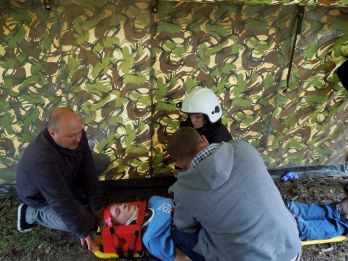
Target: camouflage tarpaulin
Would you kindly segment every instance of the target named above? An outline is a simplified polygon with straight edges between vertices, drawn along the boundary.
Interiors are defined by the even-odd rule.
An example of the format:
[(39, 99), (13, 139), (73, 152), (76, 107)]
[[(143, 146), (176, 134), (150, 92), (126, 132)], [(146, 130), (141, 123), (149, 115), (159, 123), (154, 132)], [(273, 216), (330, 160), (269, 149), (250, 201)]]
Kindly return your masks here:
[[(157, 33), (154, 37), (156, 56), (155, 69), (156, 89), (162, 95), (157, 95), (160, 102), (153, 119), (158, 123), (158, 148), (164, 144), (167, 134), (178, 127), (174, 104), (183, 94), (198, 85), (213, 89), (222, 99), (225, 110), (224, 117), (234, 138), (244, 139), (252, 143), (261, 150), (270, 167), (292, 165), (325, 164), (342, 163), (347, 149), (347, 91), (340, 85), (334, 71), (348, 53), (348, 9), (306, 8), (303, 24), (296, 47), (294, 61), (289, 86), (286, 86), (286, 75), (294, 33), (296, 6), (258, 6), (230, 5), (226, 3), (207, 4), (185, 3), (163, 3), (158, 6), (160, 11), (155, 17)], [(163, 158), (162, 150), (158, 149), (158, 158)], [(168, 104), (163, 105), (163, 97), (167, 97)]]
[[(187, 92), (198, 85), (210, 88), (221, 98), (224, 110), (223, 119), (235, 139), (244, 139), (257, 147), (262, 153), (269, 167), (339, 164), (344, 162), (347, 150), (348, 95), (335, 74), (335, 70), (348, 56), (348, 8), (337, 6), (347, 5), (346, 1), (300, 2), (306, 5), (302, 26), (295, 46), (289, 86), (286, 81), (297, 21), (297, 7), (294, 1), (266, 2), (271, 5), (248, 1), (159, 1), (65, 1), (52, 1), (51, 10), (46, 10), (40, 1), (0, 1), (0, 168), (11, 167), (17, 164), (24, 149), (43, 127), (50, 111), (58, 105), (68, 105), (81, 112), (94, 151), (106, 153), (113, 160), (105, 179), (135, 177), (147, 175), (157, 176), (173, 172), (164, 149), (168, 135), (178, 128), (179, 120), (184, 118), (175, 107), (175, 103), (181, 100)], [(332, 6), (311, 6), (325, 3)]]

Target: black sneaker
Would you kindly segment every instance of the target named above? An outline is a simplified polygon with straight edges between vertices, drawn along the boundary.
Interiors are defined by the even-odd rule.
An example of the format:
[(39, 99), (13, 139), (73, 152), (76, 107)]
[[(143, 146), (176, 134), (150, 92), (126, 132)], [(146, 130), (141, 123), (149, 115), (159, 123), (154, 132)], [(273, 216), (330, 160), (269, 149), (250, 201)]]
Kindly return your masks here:
[(21, 203), (18, 208), (17, 223), (17, 228), (19, 232), (23, 233), (27, 233), (33, 230), (33, 229), (36, 225), (35, 224), (31, 224), (27, 223), (25, 218), (26, 214), (26, 211), (28, 207), (28, 205)]

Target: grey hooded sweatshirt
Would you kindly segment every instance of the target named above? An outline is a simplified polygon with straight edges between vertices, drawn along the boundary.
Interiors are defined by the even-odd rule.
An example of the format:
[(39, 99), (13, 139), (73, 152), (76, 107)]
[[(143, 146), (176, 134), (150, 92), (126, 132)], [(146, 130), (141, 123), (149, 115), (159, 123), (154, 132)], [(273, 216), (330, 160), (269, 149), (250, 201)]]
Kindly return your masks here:
[(255, 148), (243, 141), (236, 141), (229, 143), (223, 142), (215, 152), (197, 164), (191, 171), (179, 173), (176, 182), (169, 188), (169, 192), (174, 194), (175, 209), (174, 216), (174, 225), (183, 232), (193, 233), (199, 231), (198, 242), (194, 250), (204, 256), (207, 261), (219, 260), (238, 261), (248, 260), (253, 261), (267, 260), (282, 261), (289, 261), (302, 251), (296, 221), (286, 207), (278, 190), (269, 174), (261, 156)]

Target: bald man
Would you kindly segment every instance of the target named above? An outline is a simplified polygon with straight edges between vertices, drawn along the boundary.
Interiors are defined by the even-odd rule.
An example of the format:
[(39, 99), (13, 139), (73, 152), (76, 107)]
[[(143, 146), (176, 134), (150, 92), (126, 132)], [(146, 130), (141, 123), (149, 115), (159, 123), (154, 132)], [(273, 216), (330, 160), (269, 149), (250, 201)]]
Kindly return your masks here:
[[(16, 187), (18, 195), (23, 202), (18, 209), (17, 229), (23, 233), (30, 232), (38, 224), (50, 228), (73, 233), (80, 238), (82, 246), (86, 244), (89, 250), (93, 250), (97, 247), (90, 234), (97, 228), (97, 216), (100, 212), (101, 205), (96, 174), (91, 150), (88, 145), (88, 141), (80, 118), (72, 109), (65, 107), (58, 107), (50, 115), (48, 126), (33, 141), (25, 151), (18, 166)], [(87, 200), (88, 208), (79, 201), (80, 191)]]

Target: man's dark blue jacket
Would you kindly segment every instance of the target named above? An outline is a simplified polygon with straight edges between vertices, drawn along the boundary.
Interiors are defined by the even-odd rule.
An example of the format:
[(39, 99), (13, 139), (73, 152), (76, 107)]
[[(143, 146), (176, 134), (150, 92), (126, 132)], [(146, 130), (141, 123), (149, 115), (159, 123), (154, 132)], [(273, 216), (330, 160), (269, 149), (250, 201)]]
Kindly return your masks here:
[(91, 211), (97, 211), (100, 207), (100, 198), (98, 190), (98, 182), (91, 150), (88, 145), (88, 141), (85, 132), (83, 131), (80, 143), (77, 149), (73, 150), (65, 149), (56, 144), (50, 135), (47, 129), (44, 129), (26, 149), (20, 162), (17, 170), (16, 183), (18, 196), (28, 205), (35, 208), (40, 208), (48, 204), (58, 214), (71, 230), (71, 232), (81, 237), (86, 237), (93, 229), (90, 222), (84, 222), (86, 218), (80, 208), (80, 202), (76, 198), (73, 191), (80, 187), (83, 191), (87, 199)]

